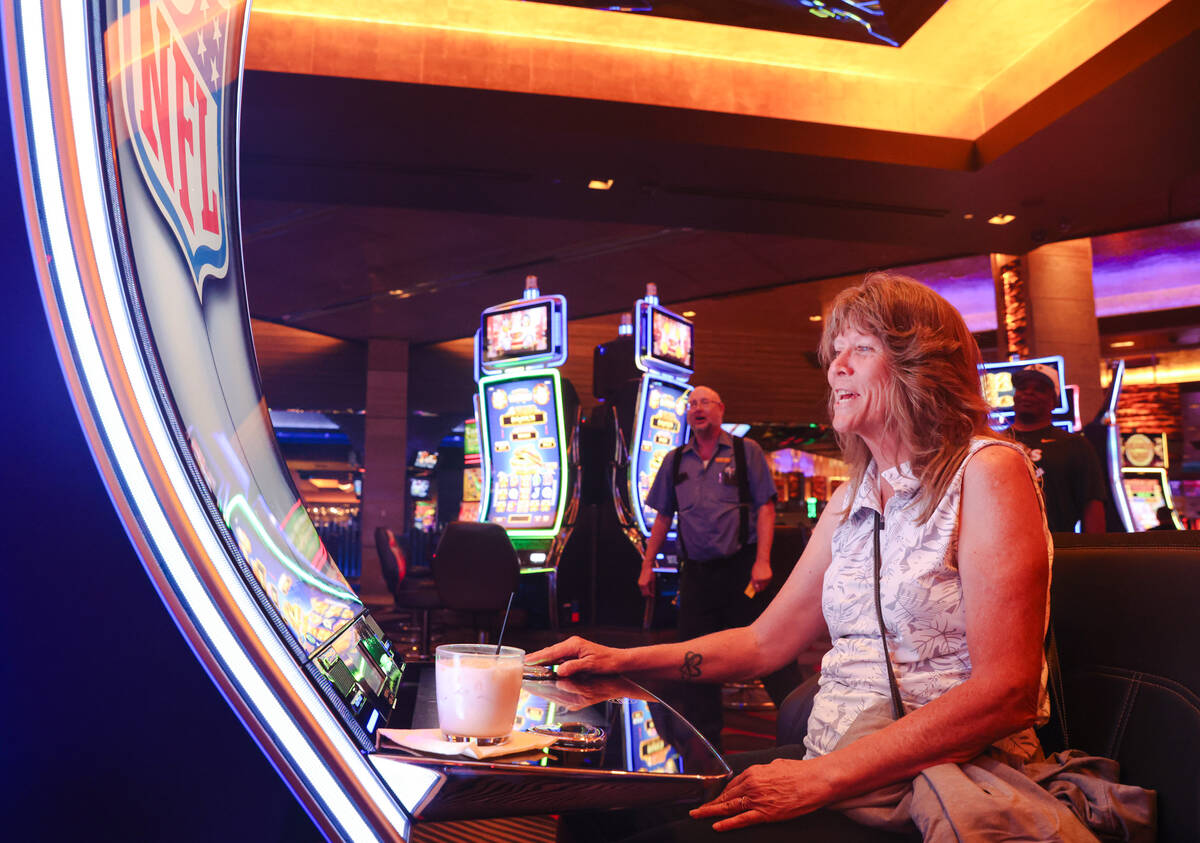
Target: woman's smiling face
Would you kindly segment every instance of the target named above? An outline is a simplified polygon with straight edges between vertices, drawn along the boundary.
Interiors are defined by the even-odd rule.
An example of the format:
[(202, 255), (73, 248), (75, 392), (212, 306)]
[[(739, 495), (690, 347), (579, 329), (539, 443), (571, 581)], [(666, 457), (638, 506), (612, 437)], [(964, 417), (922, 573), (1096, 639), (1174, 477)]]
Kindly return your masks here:
[(827, 376), (832, 392), (832, 423), (835, 430), (842, 435), (858, 434), (874, 452), (885, 437), (887, 388), (893, 376), (885, 358), (882, 341), (874, 335), (863, 333), (855, 329), (847, 329), (837, 335), (833, 342), (834, 357), (828, 369)]

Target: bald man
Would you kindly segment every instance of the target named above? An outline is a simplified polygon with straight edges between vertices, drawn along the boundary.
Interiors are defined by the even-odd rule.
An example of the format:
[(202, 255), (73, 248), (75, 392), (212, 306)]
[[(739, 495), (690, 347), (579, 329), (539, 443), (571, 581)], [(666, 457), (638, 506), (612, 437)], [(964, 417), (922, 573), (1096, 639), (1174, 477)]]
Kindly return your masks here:
[[(642, 562), (639, 586), (644, 596), (654, 595), (654, 563), (670, 528), (674, 515), (679, 512), (678, 552), (682, 562), (679, 591), (679, 632), (682, 640), (750, 623), (761, 610), (766, 598), (753, 599), (772, 579), (770, 553), (774, 530), (776, 492), (768, 462), (759, 445), (750, 439), (735, 440), (721, 429), (725, 407), (715, 389), (698, 385), (689, 396), (686, 415), (692, 433), (688, 443), (672, 451), (663, 461), (645, 501), (657, 513)], [(696, 703), (687, 705), (684, 715), (719, 749), (722, 723), (720, 689), (717, 685), (698, 685), (693, 695)], [(687, 679), (703, 682), (704, 664), (694, 664)]]

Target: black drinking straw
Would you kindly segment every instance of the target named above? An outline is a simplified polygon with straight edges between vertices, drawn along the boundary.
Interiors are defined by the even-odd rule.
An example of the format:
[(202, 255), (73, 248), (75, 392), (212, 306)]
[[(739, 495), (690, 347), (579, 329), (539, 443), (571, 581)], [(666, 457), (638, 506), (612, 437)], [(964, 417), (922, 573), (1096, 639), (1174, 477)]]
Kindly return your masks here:
[(510, 595), (501, 627), (496, 648), (495, 655), (499, 656), (501, 649), (502, 641), (515, 592), (511, 592)]

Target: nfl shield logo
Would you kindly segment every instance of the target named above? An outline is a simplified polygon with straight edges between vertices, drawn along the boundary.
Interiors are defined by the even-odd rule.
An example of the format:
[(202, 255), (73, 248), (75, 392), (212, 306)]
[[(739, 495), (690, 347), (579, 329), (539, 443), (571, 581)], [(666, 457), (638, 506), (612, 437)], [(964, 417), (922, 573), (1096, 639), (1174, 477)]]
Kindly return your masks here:
[(188, 263), (199, 297), (207, 278), (224, 278), (229, 265), (229, 198), (226, 187), (227, 146), (225, 142), (232, 103), (225, 102), (236, 66), (230, 67), (229, 26), (243, 22), (243, 4), (226, 0), (122, 0), (122, 15), (117, 27), (118, 31), (124, 121), (139, 168), (157, 204), (171, 228)]

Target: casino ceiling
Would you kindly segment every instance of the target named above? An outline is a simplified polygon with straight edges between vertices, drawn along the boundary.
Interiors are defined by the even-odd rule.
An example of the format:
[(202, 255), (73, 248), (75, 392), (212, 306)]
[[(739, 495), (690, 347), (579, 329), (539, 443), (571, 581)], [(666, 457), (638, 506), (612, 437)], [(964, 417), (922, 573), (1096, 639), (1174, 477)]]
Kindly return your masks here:
[[(898, 46), (787, 32), (796, 10), (764, 0), (727, 6), (757, 6), (765, 29), (512, 0), (360, 0), (350, 8), (334, 0), (256, 0), (247, 45), (241, 140), (243, 230), (251, 312), (255, 317), (348, 339), (399, 337), (417, 344), (468, 336), (484, 307), (517, 296), (525, 274), (538, 274), (544, 292), (566, 293), (573, 318), (621, 312), (655, 280), (666, 304), (959, 256), (1027, 251), (1040, 243), (1200, 218), (1200, 4), (1192, 0), (958, 0), (924, 5), (929, 16)], [(829, 3), (830, 7), (886, 7), (879, 3)], [(998, 213), (1016, 217), (1005, 226), (987, 222)]]

